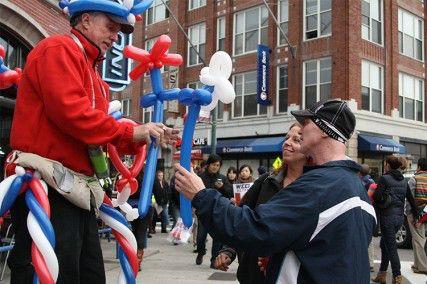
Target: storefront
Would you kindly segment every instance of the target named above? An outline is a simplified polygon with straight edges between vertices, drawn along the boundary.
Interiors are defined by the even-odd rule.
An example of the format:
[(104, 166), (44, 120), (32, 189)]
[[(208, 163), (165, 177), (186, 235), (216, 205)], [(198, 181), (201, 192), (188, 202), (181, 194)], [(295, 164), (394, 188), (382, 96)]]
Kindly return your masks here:
[(358, 134), (358, 162), (362, 164), (368, 164), (371, 169), (371, 176), (375, 179), (382, 175), (383, 171), (383, 165), (386, 157), (393, 154), (406, 155), (406, 147), (399, 143), (389, 137), (380, 136), (376, 136), (369, 134)]
[(410, 163), (410, 167), (408, 167), (408, 171), (409, 170), (415, 171), (417, 167), (417, 163), (419, 158), (426, 158), (427, 156), (427, 141), (415, 139), (413, 139), (401, 137), (400, 139), (400, 143), (406, 147), (406, 154), (408, 155), (408, 159)]
[[(238, 169), (242, 165), (246, 164), (251, 166), (254, 172), (254, 176), (258, 177), (257, 170), (259, 166), (265, 166), (268, 170), (272, 170), (272, 165), (277, 157), (282, 157), (282, 147), (284, 140), (284, 136), (273, 137), (230, 139), (219, 139), (217, 143), (216, 152), (218, 154), (223, 158), (223, 165), (220, 171), (225, 174), (228, 168), (232, 165)], [(210, 153), (210, 146), (203, 147), (203, 153), (208, 154)]]

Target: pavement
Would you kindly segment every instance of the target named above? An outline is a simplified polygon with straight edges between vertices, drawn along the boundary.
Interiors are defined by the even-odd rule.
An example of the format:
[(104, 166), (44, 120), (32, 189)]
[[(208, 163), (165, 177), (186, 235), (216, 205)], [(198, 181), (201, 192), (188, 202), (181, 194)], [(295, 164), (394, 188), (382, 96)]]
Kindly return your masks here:
[[(237, 262), (233, 263), (228, 272), (222, 272), (215, 270), (209, 268), (210, 262), (209, 263), (210, 253), (211, 241), (210, 237), (207, 244), (208, 252), (204, 259), (203, 264), (199, 266), (195, 264), (196, 253), (192, 253), (193, 248), (191, 244), (185, 245), (177, 245), (175, 246), (167, 241), (167, 234), (161, 234), (159, 227), (157, 233), (153, 235), (153, 238), (148, 239), (148, 247), (145, 252), (144, 259), (142, 263), (142, 271), (138, 273), (137, 283), (161, 284), (172, 283), (176, 284), (229, 283), (238, 283), (235, 274), (237, 270)], [(107, 282), (109, 284), (117, 283), (117, 278), (120, 271), (120, 266), (119, 261), (115, 258), (116, 250), (116, 245), (114, 240), (109, 241), (105, 238), (101, 238), (101, 243), (103, 250)], [(413, 255), (412, 250), (399, 250), (399, 254), (401, 261), (401, 270), (404, 277), (404, 283), (419, 284), (427, 283), (427, 275), (416, 274), (412, 272), (410, 267), (413, 262)], [(374, 238), (375, 250), (375, 271), (370, 276), (374, 277), (379, 268), (380, 258), (379, 238)], [(6, 268), (5, 278), (0, 283), (9, 283), (9, 270)], [(389, 266), (389, 281), (386, 283), (391, 283), (391, 269)]]

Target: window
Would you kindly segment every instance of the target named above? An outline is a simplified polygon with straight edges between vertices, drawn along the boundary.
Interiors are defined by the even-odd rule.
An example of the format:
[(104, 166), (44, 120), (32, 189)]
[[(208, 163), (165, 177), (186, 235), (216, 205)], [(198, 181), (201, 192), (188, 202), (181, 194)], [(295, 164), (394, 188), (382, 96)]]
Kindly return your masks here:
[(248, 9), (235, 14), (234, 17), (234, 39), (233, 54), (238, 55), (250, 52), (256, 51), (259, 43), (268, 45), (268, 12), (265, 6), (259, 6), (254, 8)]
[(206, 0), (189, 0), (189, 10), (197, 9), (198, 8), (202, 7), (206, 5)]
[(217, 50), (225, 51), (225, 36), (226, 38), (225, 27), (226, 21), (225, 17), (221, 17), (217, 19)]
[(331, 58), (329, 57), (304, 62), (304, 97), (305, 107), (309, 107), (321, 100), (331, 98), (331, 80), (332, 72)]
[(362, 0), (362, 21), (361, 28), (362, 38), (369, 41), (382, 45), (382, 15), (383, 11), (382, 4), (382, 0)]
[(400, 117), (413, 120), (422, 121), (424, 120), (424, 84), (423, 79), (419, 78), (403, 73), (399, 73), (399, 113)]
[(399, 8), (398, 15), (398, 31), (399, 52), (404, 55), (418, 60), (423, 61), (423, 42), (424, 32), (423, 28), (424, 24), (422, 19)]
[(277, 113), (283, 113), (287, 112), (288, 102), (288, 70), (287, 66), (279, 66), (277, 70), (278, 74), (277, 93)]
[(127, 98), (129, 99), (123, 99), (121, 102), (122, 106), (121, 111), (122, 112), (124, 117), (129, 117), (131, 114), (131, 99)]
[(304, 0), (305, 5), (304, 12), (305, 10), (304, 32), (306, 41), (307, 40), (331, 35), (332, 31), (332, 13), (331, 0)]
[[(221, 101), (218, 101), (218, 104), (216, 108), (215, 109), (217, 112), (217, 118), (218, 120), (222, 120), (223, 118), (224, 105), (223, 104)], [(195, 82), (192, 82), (187, 84), (187, 87), (190, 88), (195, 89), (199, 89), (203, 88), (204, 85), (199, 81)], [(186, 113), (188, 113), (188, 106), (186, 106)]]
[[(288, 31), (289, 11), (289, 0), (279, 0), (278, 11), (280, 27), (285, 32), (286, 36), (288, 35)], [(279, 41), (278, 45), (282, 45), (286, 44), (286, 41), (279, 29), (277, 31), (278, 35), (278, 39)]]
[(234, 87), (236, 92), (236, 97), (232, 105), (232, 118), (241, 118), (251, 116), (264, 115), (268, 112), (266, 106), (260, 105), (257, 102), (257, 75), (256, 71), (252, 71), (247, 73), (239, 74), (233, 76)]
[(187, 65), (190, 66), (201, 64), (202, 62), (196, 52), (196, 51), (197, 50), (200, 55), (200, 57), (205, 58), (205, 53), (206, 31), (206, 26), (205, 22), (189, 27), (188, 32), (191, 41), (194, 46), (196, 50), (195, 51), (188, 42), (188, 61)]
[(374, 63), (367, 61), (362, 61), (362, 86), (361, 90), (362, 100), (362, 104), (361, 109), (373, 112), (383, 113), (383, 67)]
[[(146, 40), (145, 45), (145, 49), (146, 51), (150, 51), (156, 41), (157, 41), (158, 37), (154, 37), (156, 38), (153, 38)], [(169, 66), (165, 66), (165, 65), (160, 69), (161, 73), (163, 73), (165, 71), (169, 71)], [(145, 73), (146, 76), (149, 73)]]
[[(165, 20), (165, 19), (169, 18), (169, 12), (166, 8), (166, 7), (162, 2), (161, 0), (154, 0), (154, 1), (150, 8), (147, 10), (146, 15), (146, 25), (148, 25)], [(166, 4), (169, 5), (169, 1), (165, 1)]]

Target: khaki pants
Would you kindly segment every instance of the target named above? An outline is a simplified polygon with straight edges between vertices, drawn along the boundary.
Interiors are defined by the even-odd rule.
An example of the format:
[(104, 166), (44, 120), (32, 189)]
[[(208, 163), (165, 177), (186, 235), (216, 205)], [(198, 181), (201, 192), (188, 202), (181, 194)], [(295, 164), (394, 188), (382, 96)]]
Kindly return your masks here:
[(413, 223), (414, 219), (412, 214), (408, 214), (407, 218), (409, 226), (412, 236), (412, 243), (414, 255), (414, 265), (416, 269), (420, 271), (427, 272), (427, 258), (426, 253), (424, 248), (426, 244), (426, 239), (425, 235), (427, 223), (422, 224), (419, 228), (415, 228)]

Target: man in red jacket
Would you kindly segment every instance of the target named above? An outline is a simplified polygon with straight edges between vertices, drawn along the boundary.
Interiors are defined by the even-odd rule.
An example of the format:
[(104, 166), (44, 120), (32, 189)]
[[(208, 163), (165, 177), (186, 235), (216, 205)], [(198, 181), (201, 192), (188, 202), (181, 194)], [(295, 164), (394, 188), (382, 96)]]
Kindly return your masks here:
[[(104, 145), (110, 142), (123, 152), (131, 154), (143, 143), (150, 142), (150, 136), (163, 142), (170, 143), (176, 140), (178, 132), (159, 123), (149, 123), (135, 127), (128, 124), (118, 123), (111, 117), (107, 115), (109, 100), (109, 86), (102, 81), (97, 71), (97, 66), (104, 58), (105, 53), (118, 38), (118, 32), (131, 33), (134, 27), (125, 18), (96, 9), (89, 9), (72, 15), (70, 22), (72, 29), (70, 35), (54, 36), (41, 41), (29, 54), (19, 87), (11, 134), (11, 145), (14, 150), (36, 154), (42, 157), (59, 162), (66, 168), (86, 176), (93, 176), (94, 172), (88, 154), (88, 145)], [(51, 220), (56, 234), (56, 245), (55, 250), (59, 263), (59, 274), (58, 283), (105, 283), (105, 274), (101, 249), (97, 229), (97, 222), (93, 205), (90, 211), (77, 207), (68, 201), (53, 188), (49, 188), (49, 198), (51, 206)], [(12, 219), (15, 229), (16, 243), (9, 259), (9, 265), (11, 269), (11, 283), (32, 283), (34, 271), (30, 255), (31, 240), (26, 227), (27, 210), (23, 197), (19, 197), (12, 209)]]

